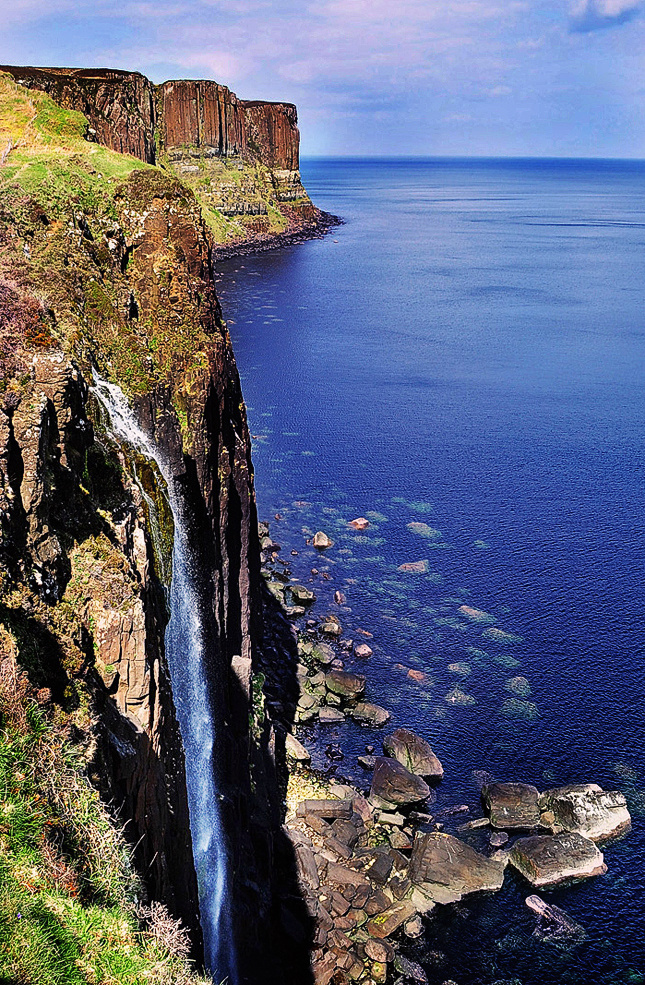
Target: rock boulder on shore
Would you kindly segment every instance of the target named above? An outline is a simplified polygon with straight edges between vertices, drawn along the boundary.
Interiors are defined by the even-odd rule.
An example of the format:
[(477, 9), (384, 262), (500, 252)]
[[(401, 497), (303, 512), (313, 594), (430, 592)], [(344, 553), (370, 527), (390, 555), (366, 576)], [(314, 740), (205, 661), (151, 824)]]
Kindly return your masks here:
[(356, 700), (364, 693), (366, 681), (365, 676), (347, 671), (337, 670), (331, 670), (325, 677), (325, 683), (327, 690), (337, 695), (344, 700)]
[(567, 831), (576, 832), (593, 841), (600, 841), (617, 836), (630, 829), (631, 819), (624, 795), (617, 791), (603, 791), (598, 784), (580, 784), (547, 790), (540, 797), (540, 805), (543, 810), (552, 812), (555, 818), (555, 823)]
[(604, 874), (607, 870), (602, 854), (592, 841), (575, 832), (565, 832), (556, 836), (540, 835), (518, 839), (511, 849), (509, 861), (535, 887), (554, 885), (571, 880), (577, 880)]
[(430, 789), (422, 778), (411, 773), (397, 761), (383, 757), (377, 757), (370, 794), (370, 799), (375, 806), (387, 809), (393, 806), (413, 804), (424, 800), (430, 795)]
[(399, 728), (384, 740), (383, 747), (385, 754), (401, 763), (410, 773), (439, 780), (443, 775), (444, 771), (441, 763), (426, 740), (405, 728)]
[(503, 883), (505, 866), (503, 862), (487, 858), (456, 837), (443, 832), (417, 833), (413, 846), (409, 873), (412, 883), (437, 902), (446, 903), (457, 901), (465, 895), (476, 892), (499, 890)]
[(379, 728), (385, 725), (391, 717), (390, 712), (378, 705), (368, 702), (359, 702), (355, 707), (350, 709), (349, 713), (355, 720), (364, 725)]
[(538, 803), (539, 793), (536, 787), (527, 784), (526, 783), (494, 783), (486, 784), (482, 789), (482, 799), (493, 828), (510, 830), (517, 829), (531, 829), (540, 825), (540, 809)]

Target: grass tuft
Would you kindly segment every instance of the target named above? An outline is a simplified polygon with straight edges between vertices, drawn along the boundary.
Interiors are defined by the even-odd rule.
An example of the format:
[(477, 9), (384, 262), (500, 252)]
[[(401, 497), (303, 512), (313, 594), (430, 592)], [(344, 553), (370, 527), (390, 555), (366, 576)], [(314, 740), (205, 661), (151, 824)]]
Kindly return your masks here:
[(142, 887), (132, 868), (130, 851), (118, 826), (85, 775), (81, 751), (73, 746), (64, 728), (50, 723), (38, 705), (26, 677), (16, 666), (14, 642), (4, 627), (0, 627), (0, 895), (0, 985), (143, 985), (196, 985), (207, 981), (197, 976), (187, 959), (191, 945), (186, 931), (161, 904), (141, 905)]

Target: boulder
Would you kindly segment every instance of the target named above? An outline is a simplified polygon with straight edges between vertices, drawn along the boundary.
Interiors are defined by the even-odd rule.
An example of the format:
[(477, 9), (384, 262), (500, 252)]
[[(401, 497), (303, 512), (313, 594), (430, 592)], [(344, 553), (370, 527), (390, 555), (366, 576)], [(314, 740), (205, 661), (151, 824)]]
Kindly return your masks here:
[(289, 586), (293, 599), (302, 605), (311, 605), (316, 599), (315, 593), (304, 586), (297, 584)]
[(411, 773), (396, 760), (378, 757), (373, 775), (370, 796), (370, 800), (377, 806), (387, 809), (391, 806), (412, 804), (426, 799), (430, 793), (430, 789), (422, 778)]
[(351, 800), (317, 799), (309, 799), (303, 801), (298, 804), (296, 811), (297, 816), (303, 818), (308, 815), (330, 820), (334, 820), (339, 818), (348, 819), (352, 816), (353, 809)]
[(372, 960), (382, 963), (386, 963), (394, 958), (394, 952), (391, 945), (379, 939), (369, 938), (364, 945), (366, 955)]
[(343, 712), (334, 708), (324, 706), (320, 708), (319, 717), (320, 722), (324, 724), (337, 724), (343, 722), (345, 719)]
[(475, 892), (499, 890), (503, 884), (505, 867), (502, 862), (487, 858), (454, 836), (441, 832), (417, 833), (413, 847), (409, 873), (413, 883), (419, 886), (423, 892), (436, 902), (444, 903), (457, 901), (466, 895)]
[(335, 658), (334, 650), (327, 643), (317, 643), (311, 651), (311, 658), (323, 666), (329, 666)]
[(540, 805), (544, 811), (553, 813), (556, 824), (568, 831), (576, 832), (594, 841), (600, 841), (617, 836), (630, 829), (631, 819), (624, 795), (617, 791), (604, 791), (596, 784), (580, 784), (547, 790), (540, 796)]
[(330, 619), (322, 623), (320, 627), (321, 632), (325, 635), (333, 637), (339, 637), (342, 633), (342, 628), (339, 623)]
[(349, 710), (349, 714), (357, 721), (361, 724), (379, 728), (385, 725), (391, 717), (390, 712), (380, 706), (374, 704), (369, 702), (359, 702), (355, 707)]
[(356, 657), (363, 659), (369, 658), (373, 652), (371, 648), (365, 643), (360, 643), (354, 647), (354, 653)]
[(407, 981), (417, 983), (417, 985), (428, 985), (428, 978), (422, 967), (416, 962), (412, 961), (401, 954), (396, 954), (394, 962), (395, 970)]
[(565, 881), (582, 879), (604, 874), (607, 870), (602, 854), (591, 840), (575, 832), (565, 832), (558, 835), (540, 835), (518, 839), (512, 847), (509, 858), (510, 863), (535, 887), (555, 885)]
[(350, 521), (350, 525), (356, 529), (361, 531), (366, 529), (370, 525), (368, 520), (364, 517), (360, 517)]
[(332, 670), (325, 676), (325, 683), (328, 690), (346, 700), (355, 700), (363, 694), (365, 689), (365, 676), (346, 671), (336, 670)]
[(313, 546), (319, 549), (326, 549), (333, 546), (333, 542), (323, 531), (319, 531), (315, 533), (313, 540)]
[(417, 775), (439, 779), (443, 776), (444, 771), (442, 765), (426, 740), (405, 728), (400, 728), (384, 740), (383, 747), (385, 754), (401, 763), (409, 772)]
[(399, 927), (414, 915), (415, 911), (413, 904), (408, 901), (403, 901), (393, 905), (386, 910), (371, 919), (367, 924), (367, 932), (373, 937), (382, 939), (387, 937), (394, 933)]
[(538, 805), (539, 791), (533, 786), (522, 783), (494, 783), (486, 784), (482, 789), (482, 799), (490, 819), (491, 826), (498, 829), (531, 829), (540, 825), (540, 810)]
[(308, 762), (311, 760), (311, 756), (308, 750), (301, 744), (297, 738), (288, 732), (285, 737), (285, 749), (287, 757), (297, 762)]
[(569, 917), (567, 913), (555, 905), (547, 903), (535, 894), (525, 898), (525, 905), (538, 916), (538, 924), (533, 934), (543, 940), (557, 941), (564, 939), (573, 939), (582, 940), (587, 936), (583, 927)]

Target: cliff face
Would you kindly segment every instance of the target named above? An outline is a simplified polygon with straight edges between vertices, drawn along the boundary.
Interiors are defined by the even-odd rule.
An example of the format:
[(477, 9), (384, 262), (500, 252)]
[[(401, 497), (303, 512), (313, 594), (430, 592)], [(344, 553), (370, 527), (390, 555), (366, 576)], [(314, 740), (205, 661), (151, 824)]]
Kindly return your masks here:
[(253, 963), (271, 935), (273, 899), (273, 844), (280, 825), (280, 802), (273, 776), (274, 737), (270, 724), (256, 713), (262, 699), (254, 680), (255, 651), (260, 637), (259, 554), (249, 434), (234, 356), (213, 285), (211, 243), (195, 195), (173, 175), (83, 140), (87, 121), (77, 113), (61, 110), (41, 92), (28, 92), (0, 74), (0, 146), (9, 148), (0, 171), (0, 476), (2, 621), (33, 684), (51, 694), (52, 714), (62, 719), (84, 748), (90, 777), (119, 811), (151, 897), (164, 900), (191, 928), (199, 952), (196, 879), (191, 854), (183, 756), (164, 649), (173, 524), (157, 467), (112, 436), (91, 389), (93, 369), (121, 385), (133, 402), (143, 426), (167, 458), (191, 523), (189, 533), (199, 575), (211, 684), (221, 740), (218, 756), (223, 783), (225, 823), (231, 839), (234, 922), (242, 939), (243, 962)]
[(291, 104), (241, 100), (226, 87), (210, 81), (179, 80), (156, 86), (140, 74), (104, 69), (60, 69), (0, 66), (22, 86), (46, 92), (60, 107), (81, 112), (89, 122), (87, 137), (106, 147), (173, 170), (190, 185), (205, 208), (205, 218), (215, 239), (224, 243), (263, 239), (273, 236), (311, 232), (324, 223), (324, 216), (312, 204), (301, 182), (299, 170), (299, 136), (296, 107)]

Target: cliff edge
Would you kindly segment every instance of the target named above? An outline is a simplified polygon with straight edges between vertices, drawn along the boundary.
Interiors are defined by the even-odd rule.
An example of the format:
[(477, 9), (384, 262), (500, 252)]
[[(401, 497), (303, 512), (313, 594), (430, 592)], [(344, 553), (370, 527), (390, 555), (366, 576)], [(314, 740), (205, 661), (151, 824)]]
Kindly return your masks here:
[(257, 248), (315, 235), (333, 225), (334, 218), (315, 207), (303, 187), (299, 170), (299, 136), (296, 106), (286, 103), (241, 100), (225, 86), (206, 80), (178, 80), (156, 85), (139, 73), (105, 69), (79, 69), (0, 66), (0, 72), (5, 72), (24, 88), (43, 91), (62, 108), (81, 112), (87, 120), (85, 139), (177, 174), (194, 191), (215, 244), (222, 250)]
[[(266, 981), (288, 981), (275, 948), (275, 844), (280, 839), (281, 805), (275, 774), (275, 734), (263, 711), (262, 681), (255, 669), (261, 634), (259, 551), (249, 432), (233, 350), (214, 288), (212, 240), (196, 195), (171, 169), (148, 164), (146, 101), (98, 102), (105, 122), (123, 113), (130, 122), (104, 132), (102, 142), (86, 140), (95, 117), (65, 108), (39, 89), (16, 84), (11, 73), (0, 74), (0, 676), (22, 681), (44, 716), (74, 750), (82, 781), (92, 783), (123, 825), (148, 901), (160, 901), (190, 930), (194, 957), (201, 958), (197, 883), (191, 849), (184, 761), (164, 644), (174, 529), (164, 482), (154, 463), (115, 436), (91, 387), (95, 371), (123, 388), (142, 426), (163, 454), (190, 522), (189, 539), (195, 560), (213, 706), (218, 724), (222, 812), (229, 837), (233, 917), (242, 977), (252, 981), (259, 965)], [(61, 854), (66, 864), (79, 866), (80, 895), (55, 911), (62, 933), (70, 933), (71, 907), (100, 905), (67, 824), (61, 821)], [(142, 154), (130, 156), (107, 147), (110, 131)], [(11, 973), (17, 981), (30, 954), (19, 947)], [(22, 914), (1, 912), (17, 941)], [(150, 83), (129, 77), (127, 83), (142, 94)], [(0, 700), (3, 730), (10, 725)], [(37, 895), (33, 906), (49, 906)], [(24, 808), (33, 810), (33, 793)]]

